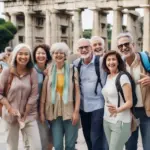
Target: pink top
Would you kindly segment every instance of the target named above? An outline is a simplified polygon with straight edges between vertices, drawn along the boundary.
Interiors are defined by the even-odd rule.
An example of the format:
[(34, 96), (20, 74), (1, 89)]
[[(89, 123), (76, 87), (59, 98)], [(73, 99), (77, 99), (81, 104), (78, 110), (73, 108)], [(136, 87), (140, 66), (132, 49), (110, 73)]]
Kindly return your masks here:
[(26, 121), (32, 120), (36, 119), (37, 113), (37, 108), (38, 90), (38, 84), (37, 73), (34, 69), (23, 76), (21, 76), (19, 77), (17, 73), (15, 68), (9, 69), (8, 68), (2, 71), (0, 78), (0, 101), (4, 96), (4, 88), (5, 86), (8, 82), (8, 80), (10, 72), (13, 74), (13, 78), (10, 89), (9, 90), (7, 95), (7, 99), (12, 107), (18, 109), (20, 113), (20, 114), (24, 114), (25, 110), (26, 104), (30, 104), (34, 106), (32, 108), (26, 119)]

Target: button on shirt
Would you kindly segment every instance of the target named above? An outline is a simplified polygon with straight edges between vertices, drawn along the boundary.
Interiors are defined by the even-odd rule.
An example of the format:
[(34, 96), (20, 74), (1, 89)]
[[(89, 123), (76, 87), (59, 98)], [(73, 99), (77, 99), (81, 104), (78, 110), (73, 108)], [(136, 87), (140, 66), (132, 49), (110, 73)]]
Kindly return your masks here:
[[(80, 70), (80, 77), (81, 81), (80, 85), (81, 91), (81, 103), (80, 107), (83, 111), (87, 112), (91, 112), (93, 111), (104, 107), (104, 100), (103, 96), (101, 92), (101, 87), (99, 83), (98, 82), (97, 92), (97, 96), (95, 93), (95, 89), (97, 81), (97, 76), (95, 70), (94, 59), (95, 61), (95, 57), (94, 55), (91, 61), (88, 65), (83, 62), (82, 63)], [(100, 71), (101, 81), (104, 86), (106, 79), (106, 74), (102, 68), (100, 62)], [(74, 64), (77, 68), (79, 63), (80, 59), (78, 59), (74, 61)]]

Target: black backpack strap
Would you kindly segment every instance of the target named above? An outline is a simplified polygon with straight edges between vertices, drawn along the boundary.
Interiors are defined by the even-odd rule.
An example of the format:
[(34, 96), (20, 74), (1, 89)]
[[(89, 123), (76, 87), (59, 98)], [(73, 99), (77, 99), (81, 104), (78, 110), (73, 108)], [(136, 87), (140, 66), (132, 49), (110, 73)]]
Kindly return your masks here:
[(95, 88), (95, 93), (97, 96), (97, 91), (98, 83), (100, 83), (101, 89), (103, 87), (101, 82), (100, 73), (100, 56), (95, 56), (95, 61), (94, 61), (96, 76), (97, 74), (97, 82)]
[(125, 102), (125, 99), (122, 88), (120, 83), (120, 79), (123, 74), (125, 74), (122, 70), (118, 75), (115, 82), (116, 87), (118, 96), (118, 107), (120, 107), (120, 93), (122, 97), (124, 102)]
[(77, 67), (78, 72), (79, 76), (79, 86), (81, 83), (80, 73), (82, 62), (83, 60), (81, 58), (80, 60)]
[(75, 84), (75, 66), (73, 64), (72, 69), (72, 76), (73, 90), (73, 104), (75, 108), (75, 97), (76, 93)]

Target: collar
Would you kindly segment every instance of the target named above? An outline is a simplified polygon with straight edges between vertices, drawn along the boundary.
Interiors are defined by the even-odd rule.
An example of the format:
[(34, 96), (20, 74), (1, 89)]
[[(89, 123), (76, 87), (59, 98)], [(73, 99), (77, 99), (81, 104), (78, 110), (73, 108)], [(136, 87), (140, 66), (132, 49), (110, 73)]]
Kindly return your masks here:
[(15, 75), (20, 78), (25, 76), (29, 74), (31, 74), (32, 69), (28, 69), (26, 73), (23, 75), (19, 75), (16, 68), (15, 67), (11, 67), (10, 69), (10, 73), (14, 74)]
[[(89, 64), (94, 64), (95, 58), (95, 54), (94, 56), (93, 54), (92, 59)], [(82, 59), (82, 64), (84, 64), (83, 60)]]
[(137, 67), (140, 63), (140, 58), (138, 54), (135, 54), (135, 56), (134, 60), (131, 65), (131, 66), (128, 65), (128, 63), (126, 63), (127, 66), (132, 68), (133, 68)]

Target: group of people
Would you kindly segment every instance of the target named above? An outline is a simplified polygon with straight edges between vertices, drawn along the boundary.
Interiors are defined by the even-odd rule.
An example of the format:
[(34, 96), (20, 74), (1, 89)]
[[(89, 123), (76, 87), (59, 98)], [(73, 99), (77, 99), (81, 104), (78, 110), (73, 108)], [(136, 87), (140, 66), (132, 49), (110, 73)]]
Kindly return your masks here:
[[(76, 42), (78, 55), (74, 54), (70, 55), (70, 50), (67, 44), (61, 42), (52, 44), (50, 49), (46, 44), (38, 45), (33, 51), (27, 44), (18, 44), (13, 50), (7, 67), (0, 73), (0, 101), (2, 105), (2, 117), (5, 121), (8, 134), (7, 141), (8, 150), (18, 150), (19, 129), (22, 131), (24, 146), (26, 150), (51, 150), (53, 146), (57, 150), (75, 150), (75, 145), (77, 141), (79, 124), (81, 119), (82, 130), (88, 150), (123, 150), (124, 145), (127, 150), (137, 150), (138, 137), (140, 128), (144, 150), (149, 150), (150, 124), (150, 102), (149, 98), (150, 92), (150, 78), (149, 73), (144, 70), (138, 53), (136, 53), (136, 46), (130, 33), (121, 33), (117, 38), (117, 49), (105, 52), (105, 45), (104, 40), (100, 37), (94, 36), (90, 39), (81, 38)], [(133, 79), (136, 85), (135, 91), (137, 98), (137, 102), (134, 108), (134, 112), (130, 112), (133, 107), (133, 90), (131, 81), (129, 77), (125, 72), (129, 72)], [(117, 92), (116, 81), (120, 73), (124, 72), (120, 78), (120, 86), (124, 96)], [(133, 114), (140, 123), (132, 133), (132, 124)], [(64, 143), (65, 136), (65, 145)]]

